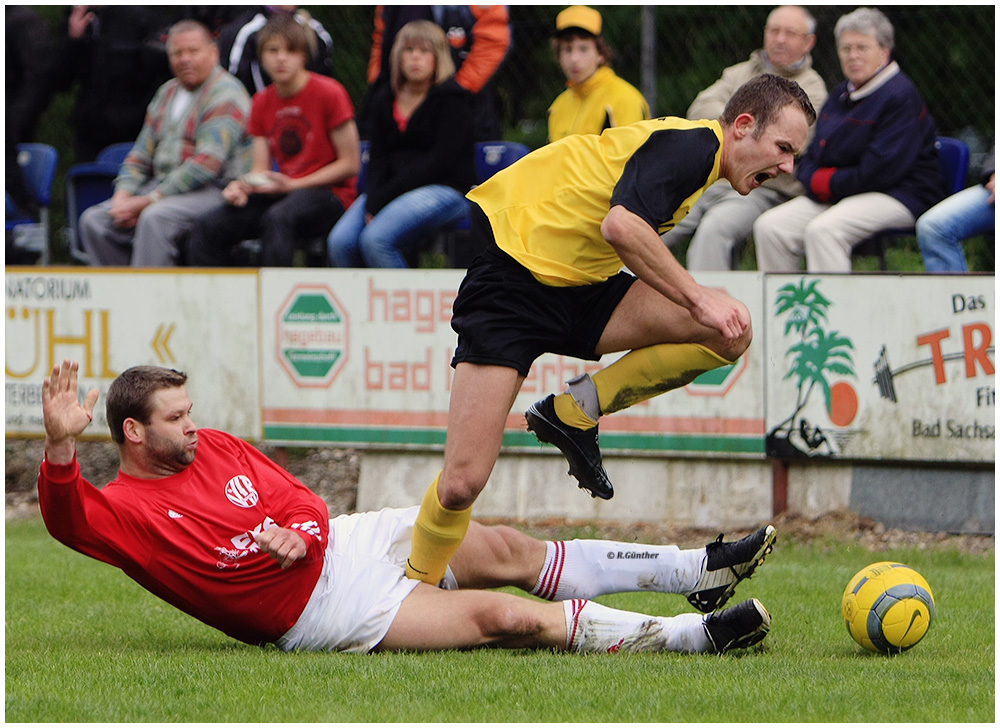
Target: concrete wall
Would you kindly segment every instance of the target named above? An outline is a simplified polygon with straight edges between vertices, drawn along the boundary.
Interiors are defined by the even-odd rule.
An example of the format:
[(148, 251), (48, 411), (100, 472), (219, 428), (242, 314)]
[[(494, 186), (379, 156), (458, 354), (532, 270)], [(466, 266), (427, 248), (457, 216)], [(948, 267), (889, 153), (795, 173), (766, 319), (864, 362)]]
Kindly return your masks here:
[(991, 470), (899, 467), (880, 466), (855, 467), (850, 495), (849, 506), (851, 510), (882, 522), (888, 526), (910, 530), (933, 530), (957, 533), (995, 533), (995, 472)]
[[(752, 527), (772, 517), (774, 506), (773, 467), (770, 461), (709, 460), (606, 457), (604, 461), (617, 493), (610, 502), (592, 498), (566, 473), (566, 464), (560, 456), (503, 454), (499, 460), (488, 485), (475, 504), (474, 516), (531, 519), (555, 518), (619, 522), (656, 522), (678, 527), (731, 529)], [(787, 469), (787, 510), (811, 518), (845, 508), (899, 529), (994, 534), (994, 472), (986, 469), (927, 468), (860, 465), (825, 462), (792, 462)], [(359, 481), (357, 509), (364, 510), (417, 504), (440, 469), (444, 459), (440, 453), (427, 454), (368, 451), (363, 456)]]

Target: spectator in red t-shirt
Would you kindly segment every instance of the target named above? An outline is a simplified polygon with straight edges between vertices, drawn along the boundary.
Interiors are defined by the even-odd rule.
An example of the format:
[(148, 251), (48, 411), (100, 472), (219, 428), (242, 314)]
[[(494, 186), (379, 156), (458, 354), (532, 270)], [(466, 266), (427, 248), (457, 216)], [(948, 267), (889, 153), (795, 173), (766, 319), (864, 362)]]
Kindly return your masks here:
[(253, 139), (253, 167), (250, 173), (230, 183), (222, 193), (227, 203), (206, 215), (193, 228), (188, 247), (187, 265), (210, 266), (231, 264), (233, 247), (244, 239), (260, 238), (262, 266), (291, 266), (297, 242), (326, 235), (356, 196), (356, 177), (360, 168), (360, 147), (352, 102), (341, 83), (307, 70), (308, 44), (305, 30), (293, 17), (283, 14), (272, 17), (258, 33), (259, 56), (274, 83), (254, 96), (248, 130)]

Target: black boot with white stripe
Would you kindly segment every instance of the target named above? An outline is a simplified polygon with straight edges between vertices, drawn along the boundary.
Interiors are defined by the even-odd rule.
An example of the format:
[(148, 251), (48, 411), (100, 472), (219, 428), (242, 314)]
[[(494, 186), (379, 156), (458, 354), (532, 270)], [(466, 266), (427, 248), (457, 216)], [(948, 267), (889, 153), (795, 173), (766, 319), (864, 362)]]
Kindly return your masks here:
[(763, 563), (765, 556), (771, 552), (776, 539), (774, 526), (768, 525), (748, 536), (735, 542), (723, 542), (721, 533), (717, 540), (706, 546), (705, 571), (693, 590), (686, 595), (690, 603), (697, 609), (703, 612), (710, 612), (722, 607), (732, 595), (739, 582), (751, 576), (756, 568)]

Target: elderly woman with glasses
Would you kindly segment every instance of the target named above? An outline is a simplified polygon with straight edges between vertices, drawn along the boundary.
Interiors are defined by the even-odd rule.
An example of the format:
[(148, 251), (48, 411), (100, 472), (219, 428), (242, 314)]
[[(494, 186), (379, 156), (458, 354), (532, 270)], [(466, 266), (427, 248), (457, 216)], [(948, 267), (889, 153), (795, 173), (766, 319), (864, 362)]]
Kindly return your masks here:
[(893, 59), (894, 30), (886, 16), (876, 9), (860, 8), (838, 19), (834, 32), (845, 81), (832, 91), (819, 113), (814, 136), (803, 159), (797, 164), (796, 175), (806, 188), (806, 194), (767, 211), (757, 218), (753, 227), (760, 271), (797, 272), (804, 253), (808, 272), (851, 272), (851, 249), (879, 230), (912, 226), (918, 217), (944, 197), (944, 181), (935, 147), (936, 127), (918, 90)]

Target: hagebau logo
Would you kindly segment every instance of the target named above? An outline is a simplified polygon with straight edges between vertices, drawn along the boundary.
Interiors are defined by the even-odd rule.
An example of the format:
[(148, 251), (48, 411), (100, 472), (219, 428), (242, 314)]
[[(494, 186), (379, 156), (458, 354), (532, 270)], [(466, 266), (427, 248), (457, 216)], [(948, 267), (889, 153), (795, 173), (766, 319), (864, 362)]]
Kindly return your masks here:
[(327, 387), (343, 367), (347, 356), (348, 326), (343, 307), (329, 288), (318, 284), (303, 284), (295, 287), (278, 312), (276, 338), (277, 356), (282, 366), (299, 386)]

